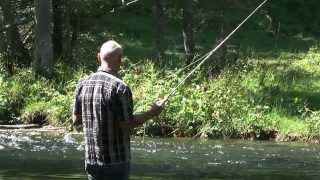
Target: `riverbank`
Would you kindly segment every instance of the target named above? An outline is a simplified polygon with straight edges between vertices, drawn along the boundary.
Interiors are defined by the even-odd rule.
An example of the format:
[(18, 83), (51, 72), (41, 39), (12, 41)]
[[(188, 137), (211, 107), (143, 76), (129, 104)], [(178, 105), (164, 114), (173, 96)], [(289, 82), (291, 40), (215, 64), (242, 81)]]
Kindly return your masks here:
[(35, 124), (26, 124), (22, 125), (0, 125), (0, 132), (23, 132), (38, 133), (45, 132), (61, 134), (67, 134), (69, 131), (64, 127), (56, 127), (49, 125), (43, 126)]
[[(320, 137), (307, 137), (299, 134), (293, 133), (283, 135), (276, 132), (265, 132), (263, 136), (257, 137), (254, 133), (243, 135), (240, 137), (215, 137), (211, 138), (195, 136), (183, 136), (177, 132), (170, 132), (170, 136), (166, 135), (155, 137), (158, 138), (166, 138), (183, 139), (188, 138), (206, 140), (214, 139), (217, 140), (243, 140), (256, 141), (291, 142), (296, 142), (312, 144), (320, 144)], [(42, 126), (37, 124), (24, 124), (22, 125), (0, 125), (0, 133), (28, 133), (35, 134), (44, 133), (48, 133), (60, 135), (65, 134), (63, 135), (72, 134), (80, 134), (83, 132), (71, 131), (64, 127), (57, 127), (49, 125)], [(133, 136), (137, 136), (134, 133)], [(143, 137), (142, 135), (138, 137)]]
[(32, 129), (39, 128), (42, 127), (38, 124), (26, 124), (10, 125), (1, 125), (0, 123), (0, 129)]

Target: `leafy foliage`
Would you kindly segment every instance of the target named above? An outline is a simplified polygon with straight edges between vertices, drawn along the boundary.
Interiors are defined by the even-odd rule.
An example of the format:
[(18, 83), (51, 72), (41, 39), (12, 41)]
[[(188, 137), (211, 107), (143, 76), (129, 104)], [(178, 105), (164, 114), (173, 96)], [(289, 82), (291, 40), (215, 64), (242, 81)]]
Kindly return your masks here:
[(310, 116), (306, 119), (306, 121), (308, 124), (308, 126), (311, 136), (320, 137), (320, 111), (314, 111), (316, 112), (312, 112)]
[[(16, 123), (20, 122), (27, 123), (47, 123), (55, 125), (68, 125), (71, 121), (71, 104), (73, 96), (73, 91), (81, 73), (79, 72), (72, 74), (79, 77), (75, 78), (70, 74), (66, 75), (60, 72), (66, 69), (58, 69), (63, 67), (66, 68), (66, 65), (57, 66), (56, 73), (60, 75), (56, 79), (48, 80), (42, 77), (38, 77), (29, 69), (21, 69), (15, 76), (8, 78), (1, 78), (0, 85), (1, 92), (0, 97), (1, 101), (0, 110), (1, 119), (14, 120), (12, 123)], [(63, 84), (61, 81), (62, 79), (66, 80)], [(69, 80), (65, 79), (67, 75)]]

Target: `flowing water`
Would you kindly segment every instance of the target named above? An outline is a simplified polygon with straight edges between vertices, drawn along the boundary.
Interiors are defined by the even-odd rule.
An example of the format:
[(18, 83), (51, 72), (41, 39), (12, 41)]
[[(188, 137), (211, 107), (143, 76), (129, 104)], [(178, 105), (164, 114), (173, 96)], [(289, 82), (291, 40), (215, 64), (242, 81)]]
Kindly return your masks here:
[[(186, 139), (132, 138), (132, 158), (131, 179), (136, 180), (168, 180), (173, 179), (190, 180), (237, 179), (288, 179), (292, 180), (297, 179), (320, 179), (320, 145), (314, 145), (291, 143), (258, 142), (254, 141), (224, 140), (210, 140), (206, 141)], [(86, 179), (83, 160), (84, 152), (84, 148), (83, 139), (81, 134), (66, 134), (47, 132), (15, 131), (0, 131), (0, 180), (55, 180), (78, 179)]]

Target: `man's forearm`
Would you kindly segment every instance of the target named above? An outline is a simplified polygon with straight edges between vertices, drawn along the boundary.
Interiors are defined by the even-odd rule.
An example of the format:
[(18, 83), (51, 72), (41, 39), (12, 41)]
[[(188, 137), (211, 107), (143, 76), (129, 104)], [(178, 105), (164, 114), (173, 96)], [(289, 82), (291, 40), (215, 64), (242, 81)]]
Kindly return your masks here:
[(145, 112), (138, 113), (134, 115), (133, 119), (125, 122), (120, 123), (120, 127), (125, 128), (134, 128), (139, 126), (146, 122), (148, 120), (154, 117), (159, 115), (160, 114), (162, 110), (162, 105), (164, 104), (154, 103), (150, 109), (151, 110), (149, 110)]
[(143, 124), (148, 120), (155, 116), (151, 111), (145, 111), (147, 112), (142, 112), (135, 114), (134, 115), (133, 120), (127, 122), (121, 123), (121, 126), (127, 128), (134, 128), (139, 126)]
[(150, 111), (145, 111), (147, 112), (138, 113), (134, 115), (134, 121), (138, 122), (138, 126), (143, 124), (144, 123), (148, 120), (154, 117), (155, 115)]

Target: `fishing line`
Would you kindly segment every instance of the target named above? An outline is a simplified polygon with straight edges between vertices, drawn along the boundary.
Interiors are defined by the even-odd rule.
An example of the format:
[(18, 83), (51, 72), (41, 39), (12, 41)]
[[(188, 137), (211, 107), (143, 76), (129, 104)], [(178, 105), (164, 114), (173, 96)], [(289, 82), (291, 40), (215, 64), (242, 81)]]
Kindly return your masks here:
[(195, 62), (199, 62), (201, 59), (201, 62), (192, 70), (188, 73), (174, 88), (173, 87), (166, 97), (160, 102), (159, 101), (159, 105), (162, 105), (166, 103), (169, 99), (178, 89), (198, 68), (203, 64), (221, 47), (232, 35), (239, 30), (241, 26), (257, 12), (268, 0), (264, 0), (261, 4), (248, 15), (233, 31), (222, 41), (213, 49), (203, 56), (199, 58), (199, 59), (192, 63), (193, 65)]
[(199, 62), (205, 58), (210, 52), (209, 52), (204, 55), (195, 60), (186, 66), (180, 69), (177, 73), (178, 74), (182, 71), (186, 69)]
[(199, 57), (200, 55), (195, 56), (190, 64), (187, 65), (179, 69), (177, 69), (177, 72), (171, 74), (167, 77), (165, 78), (167, 79), (171, 79), (178, 76), (178, 74), (179, 74), (185, 70), (185, 69), (189, 69), (188, 68), (202, 60), (203, 60), (203, 58), (209, 53), (206, 53), (206, 54), (200, 57)]

